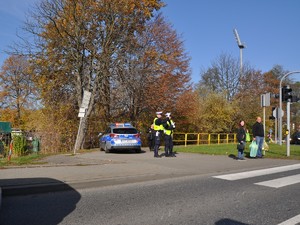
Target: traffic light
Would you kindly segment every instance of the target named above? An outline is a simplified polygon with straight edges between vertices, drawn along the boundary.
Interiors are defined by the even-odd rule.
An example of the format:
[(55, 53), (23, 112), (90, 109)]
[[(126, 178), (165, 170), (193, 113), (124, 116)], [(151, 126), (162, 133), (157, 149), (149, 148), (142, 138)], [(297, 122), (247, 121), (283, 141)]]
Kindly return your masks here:
[(282, 101), (285, 102), (289, 102), (292, 100), (292, 96), (293, 98), (291, 91), (292, 93), (292, 89), (288, 86), (284, 86), (282, 89)]

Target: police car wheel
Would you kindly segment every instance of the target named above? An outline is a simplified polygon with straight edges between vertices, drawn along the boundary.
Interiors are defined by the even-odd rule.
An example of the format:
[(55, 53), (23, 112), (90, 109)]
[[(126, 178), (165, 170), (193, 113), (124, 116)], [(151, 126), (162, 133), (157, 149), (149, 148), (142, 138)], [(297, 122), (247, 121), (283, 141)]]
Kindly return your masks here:
[(105, 153), (110, 153), (110, 151), (107, 147), (106, 144), (104, 148)]
[(101, 143), (99, 147), (100, 151), (104, 151), (104, 150), (101, 145)]

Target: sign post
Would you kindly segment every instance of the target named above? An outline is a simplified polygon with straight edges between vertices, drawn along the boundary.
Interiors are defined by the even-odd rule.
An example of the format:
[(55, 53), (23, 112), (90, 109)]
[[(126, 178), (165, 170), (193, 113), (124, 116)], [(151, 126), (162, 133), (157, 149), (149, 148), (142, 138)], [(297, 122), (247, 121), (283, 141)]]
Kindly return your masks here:
[(90, 100), (91, 94), (92, 93), (88, 91), (84, 91), (83, 100), (82, 98), (81, 108), (80, 106), (78, 117), (80, 117), (80, 121), (78, 130), (76, 140), (74, 147), (74, 155), (76, 154), (76, 150), (78, 143), (79, 135), (81, 130), (83, 118), (85, 117), (86, 111), (88, 107)]
[(287, 128), (286, 143), (286, 147), (287, 155), (289, 158), (290, 154), (290, 106), (291, 102), (289, 100), (287, 103)]
[(268, 93), (262, 94), (261, 97), (261, 107), (263, 107), (263, 123), (264, 131), (266, 131), (265, 126), (265, 108), (266, 106), (270, 106), (270, 97), (271, 95), (269, 91)]

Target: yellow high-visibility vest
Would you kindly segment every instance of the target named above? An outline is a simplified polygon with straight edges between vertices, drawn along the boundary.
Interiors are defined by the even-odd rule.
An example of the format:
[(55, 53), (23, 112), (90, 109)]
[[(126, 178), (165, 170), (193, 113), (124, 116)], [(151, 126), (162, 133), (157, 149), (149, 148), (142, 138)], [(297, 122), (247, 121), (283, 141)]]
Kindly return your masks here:
[(156, 125), (155, 122), (158, 118), (155, 118), (153, 122), (154, 128), (154, 130), (159, 131), (160, 130), (164, 130), (164, 128), (162, 124), (160, 125)]
[[(172, 134), (172, 130), (165, 129), (165, 131), (164, 131), (166, 135), (171, 135)], [(174, 123), (173, 122), (172, 120), (171, 120), (172, 121), (167, 121), (167, 125), (169, 126)]]

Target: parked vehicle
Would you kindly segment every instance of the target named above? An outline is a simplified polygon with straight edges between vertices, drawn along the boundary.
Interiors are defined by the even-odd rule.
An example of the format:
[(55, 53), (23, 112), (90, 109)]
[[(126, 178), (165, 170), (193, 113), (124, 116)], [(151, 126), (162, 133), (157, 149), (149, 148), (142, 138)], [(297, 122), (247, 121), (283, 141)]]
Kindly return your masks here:
[(298, 131), (294, 133), (291, 135), (290, 143), (293, 144), (299, 145), (300, 143), (300, 131)]
[(118, 150), (116, 151), (125, 150), (134, 150), (138, 153), (140, 153), (142, 144), (139, 131), (129, 123), (113, 123), (107, 128), (105, 132), (99, 134), (99, 140), (100, 150), (104, 150), (107, 154), (113, 150)]

